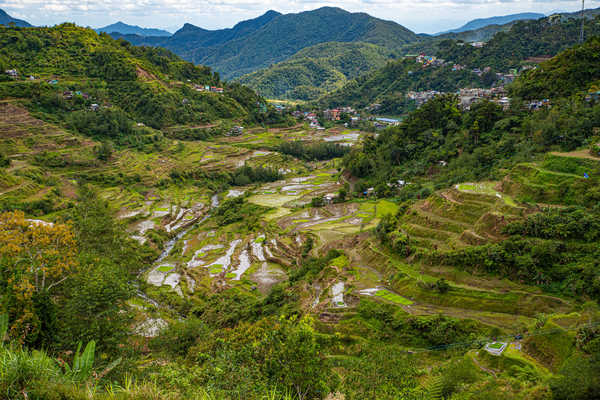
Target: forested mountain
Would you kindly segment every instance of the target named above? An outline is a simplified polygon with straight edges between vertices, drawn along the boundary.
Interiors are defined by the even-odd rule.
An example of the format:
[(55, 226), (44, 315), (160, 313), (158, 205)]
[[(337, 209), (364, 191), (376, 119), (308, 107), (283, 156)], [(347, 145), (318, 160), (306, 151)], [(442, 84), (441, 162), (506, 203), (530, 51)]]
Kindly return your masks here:
[[(323, 97), (319, 102), (325, 106), (337, 106), (347, 104), (358, 106), (364, 106), (374, 103), (382, 103), (382, 112), (392, 112), (404, 109), (403, 94), (408, 90), (434, 90), (452, 92), (462, 87), (477, 86), (488, 86), (495, 82), (495, 72), (506, 72), (511, 68), (518, 68), (524, 64), (533, 64), (527, 58), (539, 56), (551, 56), (576, 44), (579, 40), (580, 22), (574, 18), (552, 21), (546, 18), (534, 21), (520, 21), (515, 23), (505, 32), (499, 32), (481, 48), (471, 46), (459, 41), (449, 39), (423, 44), (429, 54), (434, 54), (447, 61), (449, 65), (437, 68), (423, 68), (409, 60), (404, 60), (392, 62), (383, 68), (349, 82), (342, 88)], [(591, 36), (600, 34), (600, 16), (587, 23), (587, 35)], [(480, 77), (469, 71), (474, 68), (483, 69), (490, 66), (490, 71)], [(451, 71), (454, 63), (466, 66), (465, 70)], [(419, 44), (411, 49), (418, 51)]]
[(266, 68), (241, 77), (238, 81), (256, 90), (262, 95), (269, 98), (314, 100), (329, 92), (340, 88), (349, 80), (376, 69), (383, 67), (387, 61), (399, 55), (394, 51), (374, 44), (362, 43), (352, 43), (328, 42), (305, 48), (286, 60)]
[[(572, 18), (553, 20), (546, 18), (534, 21), (521, 21), (514, 24), (509, 31), (498, 33), (481, 48), (466, 46), (454, 41), (441, 41), (438, 46), (437, 55), (442, 58), (474, 67), (482, 68), (488, 66), (498, 71), (503, 71), (519, 66), (529, 57), (552, 56), (578, 43), (580, 35), (581, 24), (579, 20)], [(586, 35), (590, 37), (600, 34), (600, 17), (595, 17), (586, 24)]]
[(535, 13), (520, 13), (518, 14), (514, 14), (503, 16), (498, 16), (486, 18), (475, 19), (458, 28), (438, 33), (434, 36), (450, 33), (458, 33), (467, 31), (480, 29), (490, 25), (504, 25), (515, 21), (524, 20), (528, 20), (544, 18), (545, 14)]
[[(3, 73), (0, 91), (3, 96), (31, 98), (40, 108), (75, 124), (78, 118), (99, 118), (91, 129), (100, 129), (102, 118), (119, 118), (124, 126), (104, 126), (110, 133), (119, 136), (134, 132), (133, 120), (155, 128), (186, 122), (207, 122), (219, 119), (246, 118), (255, 112), (260, 99), (249, 89), (236, 85), (227, 88), (226, 93), (220, 94), (195, 91), (191, 84), (221, 86), (220, 78), (207, 67), (193, 65), (165, 49), (135, 47), (125, 41), (116, 41), (106, 34), (98, 34), (90, 29), (81, 28), (71, 24), (65, 24), (50, 28), (13, 28), (0, 31), (0, 69), (17, 69), (20, 79), (14, 80)], [(78, 101), (67, 101), (62, 91), (87, 93), (85, 97), (77, 96)], [(100, 107), (99, 112), (90, 114), (84, 111), (94, 102)], [(36, 80), (20, 80), (31, 75)]]
[(163, 41), (152, 40), (146, 41), (142, 38), (127, 37), (133, 44), (146, 44), (165, 47), (172, 50), (184, 58), (192, 62), (210, 66), (227, 78), (237, 77), (285, 60), (303, 48), (326, 42), (363, 42), (375, 44), (392, 50), (397, 49), (404, 44), (417, 40), (417, 35), (394, 22), (381, 20), (362, 13), (350, 13), (338, 8), (325, 7), (316, 10), (293, 14), (281, 15), (272, 11), (254, 20), (242, 22), (229, 30), (209, 31), (187, 24), (171, 37)]
[[(518, 78), (510, 88), (514, 101), (510, 112), (503, 114), (499, 106), (487, 101), (478, 102), (470, 111), (461, 114), (457, 107), (457, 97), (452, 94), (437, 97), (414, 112), (397, 128), (391, 129), (377, 139), (375, 143), (355, 152), (346, 159), (347, 165), (355, 175), (369, 178), (390, 176), (414, 168), (424, 170), (439, 160), (452, 160), (456, 162), (449, 174), (442, 174), (446, 184), (452, 184), (453, 179), (467, 180), (471, 179), (480, 180), (486, 178), (482, 174), (491, 173), (484, 162), (476, 167), (466, 165), (485, 154), (504, 154), (500, 148), (507, 135), (516, 134), (515, 141), (508, 147), (525, 149), (520, 143), (530, 143), (527, 153), (536, 152), (541, 154), (550, 150), (572, 150), (588, 143), (600, 123), (600, 104), (583, 99), (590, 88), (596, 89), (600, 80), (599, 57), (600, 40), (596, 37), (561, 53), (551, 60), (541, 64), (538, 69), (529, 71)], [(523, 112), (521, 99), (538, 98), (545, 96), (552, 100), (553, 106), (533, 114)], [(500, 168), (507, 159), (495, 156), (487, 161)], [(523, 154), (506, 156), (520, 158)], [(468, 156), (469, 151), (475, 152)], [(385, 166), (391, 161), (392, 165)]]
[(119, 22), (100, 28), (95, 29), (96, 32), (115, 33), (126, 35), (153, 36), (158, 36), (160, 37), (173, 35), (169, 32), (164, 30), (151, 28), (143, 28), (138, 26), (130, 25), (124, 23), (120, 21)]
[(587, 91), (600, 89), (600, 37), (596, 36), (587, 41), (584, 45), (577, 45), (563, 52), (542, 64), (536, 69), (527, 71), (511, 88), (513, 95), (527, 99), (554, 98), (573, 95), (578, 92), (586, 93)]
[(4, 10), (0, 9), (0, 25), (8, 26), (9, 24), (13, 23), (18, 27), (31, 27), (31, 24), (23, 20), (18, 19), (14, 18), (7, 14)]

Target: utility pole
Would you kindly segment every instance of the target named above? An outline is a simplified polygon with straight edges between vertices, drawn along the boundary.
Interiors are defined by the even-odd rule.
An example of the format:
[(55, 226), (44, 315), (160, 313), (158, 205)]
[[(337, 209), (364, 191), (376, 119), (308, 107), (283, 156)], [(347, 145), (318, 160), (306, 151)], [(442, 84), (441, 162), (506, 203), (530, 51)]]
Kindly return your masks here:
[(582, 0), (581, 21), (582, 19), (581, 26), (580, 39), (580, 43), (583, 43), (584, 41), (584, 33), (585, 19), (584, 10), (585, 4), (585, 0)]

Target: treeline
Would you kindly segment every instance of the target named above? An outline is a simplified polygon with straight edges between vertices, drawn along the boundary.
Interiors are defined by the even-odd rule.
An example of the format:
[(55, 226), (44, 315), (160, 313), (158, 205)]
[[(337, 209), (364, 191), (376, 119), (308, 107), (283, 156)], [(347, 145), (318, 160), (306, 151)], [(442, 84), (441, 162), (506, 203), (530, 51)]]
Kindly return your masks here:
[(244, 186), (253, 183), (258, 183), (273, 182), (283, 178), (282, 174), (278, 170), (274, 168), (258, 166), (259, 167), (253, 167), (247, 164), (235, 170), (231, 175), (231, 184), (237, 186)]
[(342, 157), (349, 152), (349, 147), (334, 143), (325, 142), (311, 143), (306, 143), (302, 141), (291, 141), (289, 142), (284, 142), (277, 146), (274, 150), (284, 154), (290, 155), (303, 160), (310, 161), (319, 161)]

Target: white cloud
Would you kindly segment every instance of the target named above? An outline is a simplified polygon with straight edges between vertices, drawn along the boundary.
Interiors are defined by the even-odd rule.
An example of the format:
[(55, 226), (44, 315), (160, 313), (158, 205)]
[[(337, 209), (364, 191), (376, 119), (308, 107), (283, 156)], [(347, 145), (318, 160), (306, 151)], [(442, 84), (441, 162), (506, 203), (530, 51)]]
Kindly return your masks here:
[[(36, 25), (50, 25), (66, 21), (72, 21), (85, 26), (102, 26), (121, 20), (127, 23), (150, 27), (166, 27), (181, 26), (187, 22), (210, 29), (232, 26), (241, 20), (255, 17), (271, 9), (286, 13), (306, 11), (323, 6), (337, 6), (353, 12), (365, 12), (384, 19), (393, 20), (418, 32), (435, 32), (461, 25), (470, 19), (522, 12), (534, 12), (549, 13), (557, 10), (574, 11), (580, 7), (580, 0), (377, 0), (348, 0), (340, 1), (318, 0), (291, 0), (286, 2), (246, 0), (0, 0), (0, 8), (17, 17), (25, 19)], [(587, 8), (600, 7), (600, 0), (587, 0)]]

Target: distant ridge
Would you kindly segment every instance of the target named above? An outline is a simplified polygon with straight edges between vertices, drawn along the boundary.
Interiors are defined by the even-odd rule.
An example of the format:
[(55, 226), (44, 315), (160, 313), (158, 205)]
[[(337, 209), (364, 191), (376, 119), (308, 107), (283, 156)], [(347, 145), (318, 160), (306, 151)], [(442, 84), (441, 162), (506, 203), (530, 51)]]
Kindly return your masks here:
[(100, 28), (94, 30), (97, 32), (114, 33), (118, 33), (124, 35), (137, 35), (146, 37), (147, 36), (152, 36), (167, 37), (173, 35), (169, 32), (161, 29), (146, 28), (138, 27), (140, 26), (129, 25), (119, 21), (119, 22)]
[(545, 17), (545, 14), (535, 13), (520, 13), (518, 14), (514, 14), (503, 16), (498, 16), (487, 18), (476, 19), (469, 22), (459, 28), (442, 32), (435, 34), (435, 36), (450, 33), (457, 33), (474, 30), (480, 29), (490, 25), (501, 25), (508, 24), (515, 21), (537, 19)]
[(4, 11), (5, 10), (0, 9), (0, 25), (8, 26), (10, 23), (14, 23), (16, 26), (21, 27), (32, 27), (32, 25), (27, 22), (23, 20), (17, 19), (12, 17)]
[(171, 50), (191, 62), (210, 66), (229, 80), (285, 60), (305, 48), (327, 42), (359, 42), (375, 44), (391, 50), (395, 50), (406, 44), (411, 43), (419, 39), (415, 33), (394, 22), (376, 18), (364, 13), (352, 13), (336, 7), (323, 7), (315, 10), (291, 14), (281, 14), (275, 11), (270, 11), (257, 18), (239, 23), (232, 28), (213, 31), (187, 24), (172, 36), (163, 40), (149, 38), (126, 36), (121, 36), (135, 45), (161, 46)]

